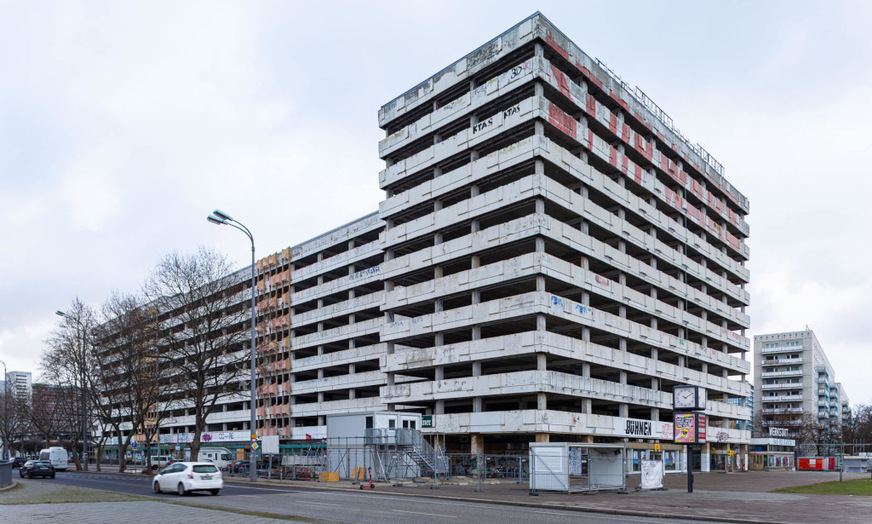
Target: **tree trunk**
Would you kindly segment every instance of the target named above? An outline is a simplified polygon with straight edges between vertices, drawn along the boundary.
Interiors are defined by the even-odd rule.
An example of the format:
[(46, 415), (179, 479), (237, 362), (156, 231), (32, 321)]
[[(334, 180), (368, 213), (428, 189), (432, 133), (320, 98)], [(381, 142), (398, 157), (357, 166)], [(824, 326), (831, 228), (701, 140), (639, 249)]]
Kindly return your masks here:
[(145, 455), (146, 458), (144, 462), (145, 473), (150, 475), (151, 471), (151, 441), (148, 437), (146, 440)]
[(74, 448), (73, 453), (73, 461), (75, 465), (76, 469), (76, 471), (81, 471), (83, 470), (83, 466), (81, 461), (79, 457), (79, 453)]

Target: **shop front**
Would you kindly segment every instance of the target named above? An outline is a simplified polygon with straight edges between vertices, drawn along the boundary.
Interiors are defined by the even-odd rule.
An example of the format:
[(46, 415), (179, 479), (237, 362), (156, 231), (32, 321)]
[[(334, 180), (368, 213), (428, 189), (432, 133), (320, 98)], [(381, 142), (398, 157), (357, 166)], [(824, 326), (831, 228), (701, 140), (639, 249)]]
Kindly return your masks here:
[(769, 438), (752, 438), (750, 442), (750, 469), (757, 471), (788, 471), (793, 470), (796, 468), (794, 451), (795, 447), (795, 440), (790, 439), (767, 437)]

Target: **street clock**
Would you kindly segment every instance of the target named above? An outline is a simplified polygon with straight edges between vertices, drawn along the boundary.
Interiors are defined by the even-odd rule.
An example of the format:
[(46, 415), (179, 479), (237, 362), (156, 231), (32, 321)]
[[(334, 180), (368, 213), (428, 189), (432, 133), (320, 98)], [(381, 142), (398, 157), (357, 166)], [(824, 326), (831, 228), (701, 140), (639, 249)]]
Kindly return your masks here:
[(705, 389), (698, 386), (690, 385), (678, 385), (673, 387), (673, 411), (690, 411), (705, 410), (707, 397)]

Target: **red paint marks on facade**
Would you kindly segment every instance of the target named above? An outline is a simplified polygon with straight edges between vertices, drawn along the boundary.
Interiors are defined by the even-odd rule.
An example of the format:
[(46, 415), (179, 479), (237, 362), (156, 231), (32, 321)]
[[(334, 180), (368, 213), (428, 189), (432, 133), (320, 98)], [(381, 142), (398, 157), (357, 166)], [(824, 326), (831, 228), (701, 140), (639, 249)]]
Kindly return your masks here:
[(572, 98), (570, 93), (569, 80), (567, 76), (553, 65), (551, 66), (552, 74), (559, 87), (561, 93), (568, 98)]
[(642, 185), (644, 172), (641, 166), (636, 165), (635, 168), (635, 179), (638, 184)]
[(583, 75), (591, 82), (601, 89), (602, 89), (603, 85), (601, 81), (600, 81), (594, 76), (590, 70), (585, 67), (581, 67), (580, 69)]
[(565, 59), (569, 61), (569, 53), (565, 50), (553, 40), (551, 33), (549, 32), (546, 36), (546, 43), (551, 47), (561, 56)]
[(577, 135), (577, 121), (553, 104), (549, 104), (549, 122), (566, 134), (575, 139)]

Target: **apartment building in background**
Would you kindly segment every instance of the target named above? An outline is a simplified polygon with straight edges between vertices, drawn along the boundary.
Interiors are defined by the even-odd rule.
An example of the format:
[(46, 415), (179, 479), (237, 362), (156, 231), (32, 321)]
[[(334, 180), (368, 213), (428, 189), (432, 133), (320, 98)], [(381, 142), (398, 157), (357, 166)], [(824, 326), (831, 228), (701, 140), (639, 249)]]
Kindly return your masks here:
[[(670, 454), (672, 468), (680, 463), (682, 448), (672, 444), (672, 386), (691, 383), (707, 389), (708, 443), (703, 446), (700, 468), (724, 464), (728, 456), (746, 461), (750, 436), (748, 329), (748, 200), (724, 178), (723, 167), (701, 147), (687, 140), (654, 102), (576, 46), (538, 12), (383, 106), (377, 116), (386, 136), (378, 145), (386, 167), (377, 177), (385, 196), (377, 212), (257, 262), (257, 432), (290, 441), (325, 437), (328, 415), (389, 410), (423, 414), (427, 434), (451, 452), (521, 452), (532, 441), (626, 442), (638, 460), (656, 452)], [(211, 442), (233, 443), (249, 429), (244, 386), (238, 399), (208, 421)], [(179, 417), (162, 429), (161, 442), (183, 442), (189, 426)]]
[(6, 374), (6, 383), (4, 386), (4, 391), (8, 391), (17, 398), (27, 400), (31, 398), (32, 394), (32, 372), (16, 371), (11, 371)]
[(816, 423), (821, 429), (821, 439), (835, 441), (846, 416), (850, 416), (849, 399), (841, 384), (837, 382), (835, 372), (813, 330), (808, 329), (800, 331), (754, 335), (754, 357), (755, 361), (754, 386), (757, 393), (755, 405), (755, 419), (761, 421), (757, 426), (760, 435), (767, 434), (770, 427), (787, 429), (791, 438), (803, 441), (809, 423)]

